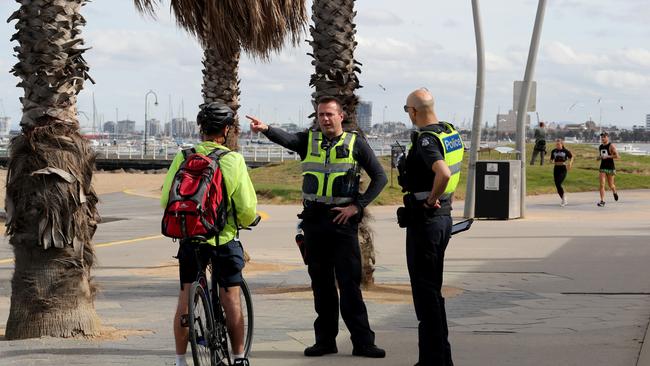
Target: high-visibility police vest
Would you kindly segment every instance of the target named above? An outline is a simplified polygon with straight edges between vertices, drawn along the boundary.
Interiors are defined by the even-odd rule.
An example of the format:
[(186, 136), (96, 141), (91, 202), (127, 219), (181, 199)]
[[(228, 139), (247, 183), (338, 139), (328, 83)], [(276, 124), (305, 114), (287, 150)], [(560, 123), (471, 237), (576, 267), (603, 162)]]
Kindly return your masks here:
[(326, 150), (321, 147), (323, 137), (322, 132), (310, 130), (306, 157), (302, 160), (303, 190), (302, 188), (303, 199), (310, 201), (328, 204), (345, 204), (353, 201), (355, 196), (358, 192), (357, 173), (358, 175), (357, 164), (353, 157), (353, 153), (356, 137), (355, 133), (344, 132), (336, 144)]
[[(419, 131), (417, 141), (422, 134), (429, 134), (435, 137), (440, 143), (443, 148), (444, 161), (448, 166), (451, 172), (451, 176), (443, 195), (439, 198), (442, 200), (451, 198), (459, 182), (460, 178), (461, 165), (464, 153), (464, 145), (459, 133), (448, 123), (440, 122), (447, 127), (445, 131), (437, 132), (427, 130)], [(411, 168), (407, 162), (407, 180), (412, 183), (408, 183), (407, 191), (413, 194), (417, 200), (424, 200), (430, 195), (433, 182), (433, 176), (430, 169), (424, 172), (431, 179), (421, 179), (424, 177), (414, 176), (419, 173), (416, 169)], [(409, 155), (414, 154), (414, 148), (418, 148), (418, 146), (411, 146), (409, 150)]]

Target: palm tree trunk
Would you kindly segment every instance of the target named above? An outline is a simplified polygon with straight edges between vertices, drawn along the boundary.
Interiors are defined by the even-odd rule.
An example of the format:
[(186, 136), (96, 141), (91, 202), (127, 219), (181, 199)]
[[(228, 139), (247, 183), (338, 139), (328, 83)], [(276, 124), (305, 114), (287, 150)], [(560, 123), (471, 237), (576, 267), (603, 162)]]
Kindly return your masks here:
[[(356, 122), (356, 111), (359, 98), (355, 93), (360, 86), (357, 73), (361, 72), (359, 63), (354, 58), (356, 26), (353, 21), (356, 14), (354, 10), (354, 0), (314, 0), (312, 7), (312, 19), (314, 23), (310, 28), (310, 32), (313, 39), (309, 42), (313, 49), (312, 62), (315, 66), (315, 72), (311, 75), (310, 85), (316, 89), (312, 95), (314, 106), (319, 98), (323, 96), (337, 96), (342, 102), (346, 117), (343, 128), (347, 131), (358, 131), (363, 134)], [(367, 287), (374, 283), (374, 270), (375, 258), (372, 231), (368, 224), (370, 217), (366, 209), (364, 211), (364, 219), (359, 226), (359, 241), (362, 257), (362, 286)]]
[[(235, 113), (235, 124), (226, 137), (226, 141), (225, 145), (232, 150), (239, 150), (238, 139), (241, 132), (237, 111), (240, 107), (239, 100), (240, 91), (239, 86), (240, 81), (238, 74), (240, 55), (239, 51), (229, 57), (225, 57), (217, 49), (209, 47), (204, 49), (203, 72), (203, 80), (202, 91), (204, 103), (208, 103), (219, 101), (226, 103)], [(251, 260), (250, 256), (244, 249), (244, 258), (247, 263)]]
[(204, 49), (203, 72), (203, 80), (202, 91), (204, 103), (209, 103), (217, 101), (221, 101), (227, 104), (235, 113), (235, 128), (231, 129), (226, 140), (226, 146), (232, 150), (237, 150), (240, 131), (239, 119), (236, 113), (239, 108), (239, 97), (240, 93), (238, 72), (240, 56), (240, 52), (235, 53), (229, 57), (224, 57), (223, 54), (214, 48), (209, 47)]
[(97, 335), (99, 330), (99, 319), (94, 308), (96, 290), (90, 272), (95, 260), (94, 249), (91, 242), (99, 219), (96, 208), (98, 199), (91, 185), (95, 156), (86, 140), (80, 136), (77, 117), (76, 100), (85, 80), (89, 79), (87, 66), (82, 56), (80, 29), (86, 22), (79, 12), (86, 0), (16, 0), (21, 6), (8, 20), (18, 20), (13, 40), (18, 40), (17, 55), (19, 61), (11, 71), (23, 81), (18, 85), (24, 89), (23, 105), (22, 134), (11, 141), (6, 201), (7, 221), (7, 233), (15, 254), (15, 269), (13, 277), (10, 312), (6, 328), (6, 339), (20, 339), (43, 336), (64, 337)]
[(342, 100), (346, 116), (346, 124), (356, 129), (356, 110), (358, 102), (358, 98), (355, 93), (360, 86), (357, 74), (360, 70), (358, 62), (354, 58), (356, 26), (353, 21), (356, 14), (354, 10), (354, 0), (315, 0), (312, 7), (312, 18), (314, 25), (309, 27), (313, 40), (309, 41), (313, 49), (312, 57), (314, 58), (315, 72), (311, 75), (310, 86), (314, 87), (315, 91), (312, 95), (314, 102), (323, 96), (335, 96)]

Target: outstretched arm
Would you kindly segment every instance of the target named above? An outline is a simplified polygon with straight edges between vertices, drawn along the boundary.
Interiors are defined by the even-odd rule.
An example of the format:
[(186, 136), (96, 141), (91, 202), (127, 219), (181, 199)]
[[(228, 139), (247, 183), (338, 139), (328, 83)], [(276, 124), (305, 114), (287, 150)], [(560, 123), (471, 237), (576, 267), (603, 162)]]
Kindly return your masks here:
[(279, 128), (272, 128), (256, 117), (245, 115), (251, 121), (250, 126), (252, 132), (262, 132), (269, 140), (297, 153), (302, 157), (306, 154), (307, 138), (307, 133), (299, 133), (295, 134), (289, 133)]

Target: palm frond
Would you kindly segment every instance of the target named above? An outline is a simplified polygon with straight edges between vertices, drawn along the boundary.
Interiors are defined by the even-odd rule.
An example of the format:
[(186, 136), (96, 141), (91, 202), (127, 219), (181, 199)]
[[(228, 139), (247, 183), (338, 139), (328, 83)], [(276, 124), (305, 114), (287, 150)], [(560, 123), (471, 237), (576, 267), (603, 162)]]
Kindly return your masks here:
[[(305, 0), (231, 0), (209, 1), (183, 0), (170, 0), (170, 7), (178, 25), (192, 35), (197, 38), (203, 47), (217, 49), (227, 58), (241, 50), (252, 56), (267, 59), (272, 52), (281, 50), (287, 41), (292, 45), (297, 45), (303, 35), (308, 17)], [(142, 13), (153, 12), (156, 4), (162, 0), (134, 0), (135, 7)]]
[(156, 6), (160, 1), (161, 0), (133, 0), (136, 7), (139, 12), (146, 15), (155, 16)]

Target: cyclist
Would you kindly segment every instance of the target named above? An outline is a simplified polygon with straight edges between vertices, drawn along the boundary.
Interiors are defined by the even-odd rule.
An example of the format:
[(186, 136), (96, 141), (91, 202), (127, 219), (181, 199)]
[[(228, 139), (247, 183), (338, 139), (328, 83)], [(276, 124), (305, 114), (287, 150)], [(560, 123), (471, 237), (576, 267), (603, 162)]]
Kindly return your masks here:
[[(237, 225), (247, 227), (255, 220), (257, 199), (243, 156), (234, 151), (221, 156), (220, 163), (229, 203), (226, 226), (217, 237), (200, 244), (200, 260), (204, 269), (210, 259), (213, 264), (213, 277), (220, 285), (220, 299), (226, 314), (226, 324), (231, 341), (234, 366), (248, 366), (249, 362), (244, 353), (244, 321), (241, 309), (240, 292), (244, 262), (243, 249), (237, 235)], [(181, 241), (177, 257), (179, 262), (180, 288), (177, 307), (173, 322), (176, 350), (176, 365), (181, 366), (187, 365), (185, 357), (189, 336), (187, 325), (188, 321), (188, 294), (191, 283), (195, 280), (199, 271), (194, 254), (195, 244)], [(197, 117), (197, 122), (200, 128), (202, 142), (194, 146), (195, 151), (206, 156), (216, 149), (228, 150), (224, 145), (227, 134), (234, 124), (235, 112), (221, 101), (202, 105)], [(162, 190), (161, 205), (166, 207), (173, 178), (184, 160), (184, 156), (181, 150), (175, 157), (168, 171)], [(233, 213), (233, 205), (236, 213), (236, 223)]]

